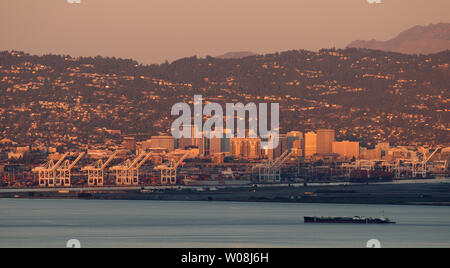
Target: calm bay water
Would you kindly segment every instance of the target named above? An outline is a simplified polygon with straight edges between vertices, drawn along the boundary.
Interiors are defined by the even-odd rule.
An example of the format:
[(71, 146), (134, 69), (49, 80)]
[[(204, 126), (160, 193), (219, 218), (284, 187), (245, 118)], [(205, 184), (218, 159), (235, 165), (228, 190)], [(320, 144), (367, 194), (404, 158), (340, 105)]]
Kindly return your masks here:
[[(367, 205), (295, 204), (267, 203), (202, 202), (117, 201), (49, 200), (22, 200), (0, 199), (0, 247), (64, 247), (69, 239), (79, 239), (83, 247), (317, 247), (364, 247), (369, 239), (379, 239), (384, 247), (450, 247), (450, 207)], [(352, 216), (356, 215), (378, 217), (384, 209), (386, 216), (399, 223), (395, 225), (345, 225), (303, 224), (303, 216)]]

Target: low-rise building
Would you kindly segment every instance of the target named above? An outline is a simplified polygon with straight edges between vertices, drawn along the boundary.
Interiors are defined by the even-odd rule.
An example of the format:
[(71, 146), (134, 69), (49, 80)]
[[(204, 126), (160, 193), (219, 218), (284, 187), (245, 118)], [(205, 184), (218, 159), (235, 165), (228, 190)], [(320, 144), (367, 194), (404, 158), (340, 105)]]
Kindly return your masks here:
[(360, 159), (365, 160), (381, 160), (382, 158), (382, 152), (381, 150), (377, 148), (373, 149), (369, 149), (362, 147), (360, 150)]
[(175, 149), (175, 140), (173, 136), (152, 136), (152, 138), (142, 144), (142, 148), (140, 148), (144, 150), (153, 149), (165, 149), (169, 151), (169, 152), (173, 152)]
[(136, 139), (133, 137), (125, 137), (122, 143), (122, 146), (126, 149), (133, 152), (134, 151), (136, 150)]
[(231, 155), (237, 158), (250, 159), (259, 159), (261, 156), (261, 139), (257, 138), (232, 138), (231, 141)]
[(341, 142), (333, 142), (333, 152), (334, 154), (338, 154), (343, 160), (346, 160), (359, 159), (360, 155), (360, 146), (359, 142), (343, 141)]

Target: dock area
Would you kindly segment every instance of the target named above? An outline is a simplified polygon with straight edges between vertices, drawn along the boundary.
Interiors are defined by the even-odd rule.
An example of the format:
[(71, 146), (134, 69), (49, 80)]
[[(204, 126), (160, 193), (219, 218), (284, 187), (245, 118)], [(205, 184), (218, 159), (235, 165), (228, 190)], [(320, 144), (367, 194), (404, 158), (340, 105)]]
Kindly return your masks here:
[(229, 186), (207, 187), (181, 186), (149, 187), (102, 187), (38, 189), (0, 189), (0, 198), (52, 199), (82, 199), (115, 200), (136, 200), (213, 201), (258, 202), (317, 203), (362, 204), (422, 205), (429, 205), (450, 206), (450, 180), (445, 179), (413, 183), (408, 181), (393, 183), (371, 184), (311, 184), (271, 185), (257, 184), (245, 186)]

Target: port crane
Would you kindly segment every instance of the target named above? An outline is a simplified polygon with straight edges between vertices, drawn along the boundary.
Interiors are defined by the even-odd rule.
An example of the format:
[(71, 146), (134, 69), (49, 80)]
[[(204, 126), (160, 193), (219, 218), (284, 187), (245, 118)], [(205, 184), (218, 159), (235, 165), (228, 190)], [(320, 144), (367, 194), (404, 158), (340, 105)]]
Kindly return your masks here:
[(70, 187), (71, 185), (71, 171), (78, 162), (86, 155), (83, 151), (82, 153), (80, 153), (76, 159), (76, 160), (71, 163), (70, 160), (66, 160), (61, 166), (61, 167), (57, 169), (58, 173), (57, 177), (56, 178), (56, 186)]
[[(385, 165), (384, 161), (380, 160), (357, 160), (357, 161), (350, 163), (345, 163), (341, 165), (341, 166), (349, 179), (353, 170), (363, 170), (368, 172), (370, 178), (370, 171), (376, 170), (375, 169), (375, 167), (378, 163), (383, 166)], [(388, 168), (387, 165), (386, 168)]]
[(56, 183), (57, 171), (57, 169), (68, 155), (68, 153), (65, 153), (56, 164), (53, 160), (49, 161), (42, 166), (37, 168), (33, 169), (33, 172), (35, 172), (39, 174), (39, 186), (42, 187), (55, 187)]
[[(424, 178), (427, 176), (428, 168), (428, 164), (431, 160), (438, 152), (442, 150), (441, 146), (440, 148), (439, 146), (430, 156), (425, 159), (426, 155), (425, 153), (424, 156), (424, 161), (421, 163), (419, 163), (419, 168), (421, 168), (419, 171), (423, 178)], [(415, 177), (415, 174), (413, 174), (413, 177)], [(413, 170), (414, 172), (416, 171), (414, 170)]]
[(91, 186), (103, 186), (104, 184), (104, 171), (106, 168), (112, 161), (117, 155), (120, 151), (115, 151), (107, 160), (106, 162), (103, 162), (103, 160), (100, 160), (96, 162), (94, 166), (88, 166), (83, 168), (82, 171), (87, 171), (88, 177), (88, 185)]
[(132, 161), (129, 159), (117, 166), (112, 167), (111, 170), (115, 171), (116, 175), (116, 185), (137, 185), (139, 184), (139, 180), (138, 176), (136, 176), (134, 168), (146, 155), (146, 153), (142, 152)]
[(136, 165), (131, 167), (129, 171), (129, 175), (131, 176), (131, 179), (134, 183), (135, 184), (139, 182), (140, 169), (143, 165), (145, 163), (153, 156), (160, 155), (153, 152), (150, 152), (146, 154), (143, 159), (139, 161)]
[(440, 147), (433, 151), (433, 153), (429, 156), (427, 156), (427, 151), (423, 152), (423, 156), (422, 161), (413, 161), (405, 159), (398, 159), (395, 164), (393, 169), (396, 178), (401, 178), (405, 173), (408, 174), (410, 173), (413, 178), (418, 178), (419, 176), (423, 178), (427, 178), (428, 168), (427, 166), (430, 161), (441, 149)]
[(281, 180), (281, 169), (284, 164), (290, 159), (293, 154), (293, 150), (286, 150), (281, 156), (274, 160), (270, 160), (262, 164), (258, 165), (254, 168), (258, 170), (258, 177), (259, 181), (268, 182), (280, 182)]
[(177, 170), (179, 166), (183, 163), (183, 161), (187, 159), (191, 153), (189, 152), (191, 151), (184, 151), (184, 154), (177, 161), (175, 158), (168, 160), (170, 161), (166, 164), (155, 167), (155, 170), (160, 170), (161, 172), (161, 184), (166, 185), (166, 184), (170, 184), (175, 185), (177, 182)]

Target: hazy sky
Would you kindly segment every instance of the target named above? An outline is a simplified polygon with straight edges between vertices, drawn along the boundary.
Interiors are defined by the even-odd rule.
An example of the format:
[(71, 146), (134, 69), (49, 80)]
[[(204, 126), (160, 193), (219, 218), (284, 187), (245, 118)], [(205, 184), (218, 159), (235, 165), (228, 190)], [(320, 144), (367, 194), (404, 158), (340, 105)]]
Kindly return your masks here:
[(383, 4), (369, 4), (367, 0), (81, 0), (81, 4), (69, 4), (67, 0), (0, 0), (0, 50), (21, 50), (34, 54), (52, 53), (79, 56), (112, 56), (135, 59), (144, 63), (159, 63), (193, 55), (203, 56), (208, 55), (216, 56), (231, 51), (253, 51), (259, 53), (266, 53), (294, 49), (303, 49), (316, 50), (320, 48), (344, 47), (350, 42), (357, 39), (371, 39), (388, 40), (404, 30), (413, 26), (442, 22), (450, 22), (450, 0), (382, 0)]

